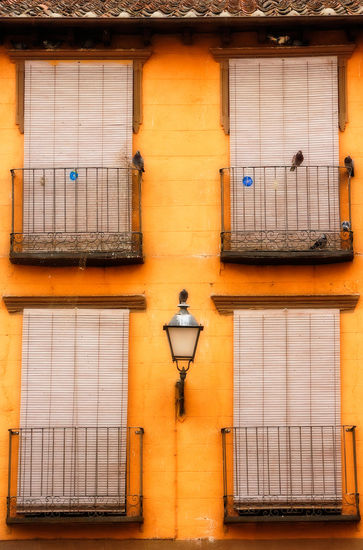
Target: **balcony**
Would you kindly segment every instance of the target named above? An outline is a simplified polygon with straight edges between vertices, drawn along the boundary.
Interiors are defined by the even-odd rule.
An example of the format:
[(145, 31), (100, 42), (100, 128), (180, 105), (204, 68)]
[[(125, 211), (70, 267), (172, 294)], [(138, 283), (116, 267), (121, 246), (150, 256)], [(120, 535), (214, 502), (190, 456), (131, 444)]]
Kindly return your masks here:
[(359, 521), (359, 496), (357, 490), (357, 477), (355, 431), (355, 426), (269, 426), (267, 427), (238, 427), (222, 429), (224, 494), (224, 523), (230, 523), (293, 521)]
[(143, 523), (142, 468), (143, 429), (130, 427), (69, 427), (63, 428), (53, 427), (51, 428), (26, 428), (15, 430), (9, 430), (9, 463), (7, 513), (7, 524), (102, 523), (114, 524), (125, 523)]
[(143, 263), (141, 221), (141, 172), (126, 168), (89, 167), (81, 168), (67, 168), (15, 169), (11, 170), (12, 184), (12, 230), (10, 240), (10, 261), (15, 264), (46, 265), (56, 266), (79, 265), (102, 266)]
[(318, 264), (351, 261), (353, 257), (353, 235), (351, 222), (350, 175), (345, 168), (333, 166), (301, 166), (292, 171), (289, 166), (267, 166), (263, 167), (241, 167), (220, 169), (221, 189), (222, 226), (221, 237), (221, 261), (243, 264)]

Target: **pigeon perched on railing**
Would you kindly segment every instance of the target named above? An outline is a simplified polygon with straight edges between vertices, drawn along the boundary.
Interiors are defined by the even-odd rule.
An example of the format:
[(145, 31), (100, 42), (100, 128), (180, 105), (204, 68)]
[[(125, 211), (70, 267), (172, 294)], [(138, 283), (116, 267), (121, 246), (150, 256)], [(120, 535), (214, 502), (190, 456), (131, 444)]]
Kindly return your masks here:
[(341, 224), (342, 231), (350, 231), (350, 222), (348, 221), (343, 221)]
[(139, 150), (138, 150), (133, 157), (132, 162), (133, 166), (138, 170), (142, 172), (144, 172), (144, 161), (141, 155)]
[(304, 157), (302, 151), (300, 150), (293, 156), (292, 161), (292, 165), (290, 169), (290, 171), (295, 171), (296, 167), (299, 167), (302, 163), (304, 161)]
[(322, 234), (315, 242), (310, 248), (311, 250), (320, 248), (318, 249), (324, 248), (327, 244), (327, 238), (326, 234)]
[(350, 177), (354, 177), (354, 163), (351, 157), (348, 155), (349, 156), (345, 157), (344, 162), (346, 168), (348, 172), (348, 175), (350, 175)]

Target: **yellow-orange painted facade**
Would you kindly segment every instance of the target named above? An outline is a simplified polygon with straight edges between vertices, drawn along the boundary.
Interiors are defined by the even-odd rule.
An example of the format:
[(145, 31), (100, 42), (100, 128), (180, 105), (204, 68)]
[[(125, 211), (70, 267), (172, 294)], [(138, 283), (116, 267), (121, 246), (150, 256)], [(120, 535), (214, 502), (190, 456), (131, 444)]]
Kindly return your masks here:
[[(215, 310), (210, 294), (328, 294), (363, 293), (363, 34), (359, 39), (354, 53), (348, 63), (348, 98), (349, 120), (345, 132), (340, 134), (340, 163), (349, 152), (356, 162), (356, 176), (352, 182), (352, 219), (355, 257), (352, 263), (314, 266), (256, 266), (223, 264), (220, 260), (220, 203), (219, 168), (229, 165), (229, 140), (220, 123), (220, 71), (208, 48), (219, 45), (216, 37), (196, 35), (192, 45), (183, 45), (177, 36), (157, 36), (153, 39), (152, 54), (143, 69), (143, 123), (138, 134), (133, 137), (134, 149), (142, 151), (146, 170), (143, 181), (142, 206), (145, 264), (141, 265), (99, 268), (31, 267), (11, 264), (9, 260), (9, 236), (11, 224), (11, 190), (10, 169), (23, 166), (23, 138), (15, 123), (15, 65), (9, 60), (5, 47), (0, 50), (0, 290), (2, 295), (146, 294), (147, 310), (130, 314), (129, 385), (129, 425), (144, 427), (144, 524), (140, 526), (7, 526), (5, 522), (7, 485), (8, 429), (19, 425), (22, 314), (9, 314), (2, 302), (0, 321), (0, 539), (106, 538), (121, 539), (212, 539), (363, 538), (362, 524), (260, 524), (226, 527), (223, 523), (221, 428), (232, 424), (232, 316), (222, 316)], [(341, 338), (342, 424), (357, 424), (358, 488), (363, 488), (363, 303), (361, 299), (355, 310), (341, 314)], [(178, 293), (183, 288), (188, 289), (191, 312), (205, 328), (201, 335), (195, 361), (186, 380), (186, 416), (181, 422), (175, 418), (174, 387), (177, 375), (162, 327), (175, 313)]]

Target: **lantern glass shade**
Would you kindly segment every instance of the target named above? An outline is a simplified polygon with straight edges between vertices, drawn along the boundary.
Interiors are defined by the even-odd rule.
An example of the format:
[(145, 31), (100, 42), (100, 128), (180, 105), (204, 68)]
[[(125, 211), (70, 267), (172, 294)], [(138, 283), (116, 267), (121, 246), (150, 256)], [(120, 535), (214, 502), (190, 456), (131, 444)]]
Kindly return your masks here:
[(193, 361), (196, 349), (200, 331), (202, 327), (197, 325), (197, 326), (188, 327), (184, 326), (169, 326), (171, 325), (165, 327), (167, 332), (173, 360), (184, 360)]

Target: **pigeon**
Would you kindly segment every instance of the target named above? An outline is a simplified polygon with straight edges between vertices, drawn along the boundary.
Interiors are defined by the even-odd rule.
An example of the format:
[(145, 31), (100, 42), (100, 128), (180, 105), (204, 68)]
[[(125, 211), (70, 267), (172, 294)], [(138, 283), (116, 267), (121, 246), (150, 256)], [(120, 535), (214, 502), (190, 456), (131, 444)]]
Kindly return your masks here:
[(326, 234), (322, 234), (315, 242), (310, 248), (311, 250), (320, 248), (320, 249), (325, 247), (327, 244), (327, 238)]
[(28, 44), (21, 40), (11, 40), (11, 42), (13, 49), (20, 50), (25, 50), (29, 48)]
[(97, 42), (97, 41), (91, 38), (88, 38), (81, 41), (80, 46), (83, 49), (92, 49), (96, 48)]
[(179, 303), (182, 304), (186, 303), (188, 297), (188, 293), (184, 288), (179, 294)]
[(133, 156), (132, 163), (135, 168), (140, 171), (142, 172), (146, 171), (144, 169), (144, 161), (140, 153), (140, 151), (136, 151), (135, 155)]
[(292, 161), (292, 165), (290, 169), (290, 171), (295, 171), (296, 167), (299, 167), (302, 163), (304, 161), (304, 157), (302, 151), (300, 150), (293, 156)]
[(341, 224), (342, 231), (350, 231), (350, 222), (348, 221), (343, 221)]
[(278, 45), (290, 45), (292, 40), (291, 41), (291, 37), (287, 35), (283, 35), (285, 36), (279, 36), (277, 40)]
[(348, 155), (349, 156), (345, 157), (344, 162), (346, 168), (348, 172), (348, 175), (350, 175), (350, 177), (354, 177), (354, 163), (351, 157)]
[(60, 40), (44, 40), (43, 39), (42, 44), (45, 49), (53, 50), (58, 48), (62, 45), (62, 41)]
[(292, 40), (291, 41), (291, 37), (287, 35), (277, 36), (276, 36), (269, 34), (268, 36), (267, 34), (267, 39), (271, 42), (278, 45), (290, 45)]

